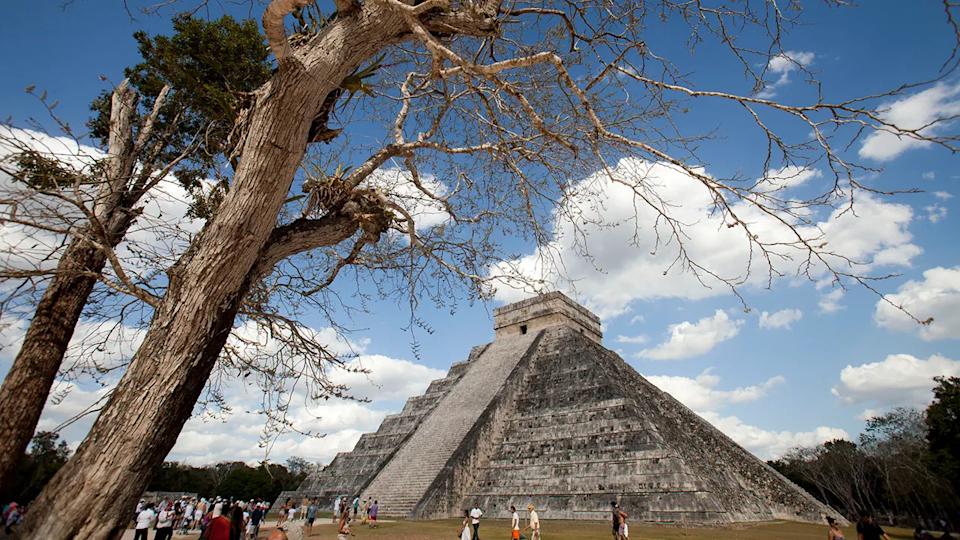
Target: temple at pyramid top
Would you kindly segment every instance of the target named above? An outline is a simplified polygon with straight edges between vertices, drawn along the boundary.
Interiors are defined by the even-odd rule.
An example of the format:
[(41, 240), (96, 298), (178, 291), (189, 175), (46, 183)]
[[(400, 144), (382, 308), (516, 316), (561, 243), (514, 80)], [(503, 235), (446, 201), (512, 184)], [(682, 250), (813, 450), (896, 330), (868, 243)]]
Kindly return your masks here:
[(423, 394), (409, 398), (401, 411), (386, 416), (376, 432), (363, 434), (350, 452), (340, 452), (329, 465), (306, 479), (297, 491), (281, 493), (278, 505), (288, 498), (317, 497), (326, 505), (339, 496), (377, 499), (381, 515), (418, 519), (462, 516), (463, 509), (480, 505), (486, 516), (509, 517), (509, 507), (535, 504), (542, 519), (608, 519), (611, 501), (617, 501), (635, 521), (694, 524), (743, 522), (782, 519), (821, 522), (824, 515), (843, 519), (664, 391), (649, 382), (614, 352), (602, 347), (600, 318), (561, 293), (553, 292), (494, 310), (495, 340), (474, 347), (465, 361), (452, 363), (446, 376), (430, 382)]
[(533, 333), (551, 326), (567, 326), (576, 330), (596, 343), (601, 343), (602, 339), (601, 322), (598, 316), (560, 292), (555, 291), (494, 309), (494, 327), (497, 340), (506, 336)]

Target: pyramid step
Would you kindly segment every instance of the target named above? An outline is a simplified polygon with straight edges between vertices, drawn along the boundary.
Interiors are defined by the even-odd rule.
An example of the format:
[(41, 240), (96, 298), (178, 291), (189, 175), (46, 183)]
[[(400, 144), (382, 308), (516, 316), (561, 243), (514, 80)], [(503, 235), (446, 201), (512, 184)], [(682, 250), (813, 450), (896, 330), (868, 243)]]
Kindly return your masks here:
[(395, 505), (392, 512), (411, 511), (422, 498), (462, 441), (497, 395), (510, 374), (535, 341), (536, 335), (531, 334), (499, 338), (471, 359), (468, 369), (421, 423), (417, 429), (365, 489), (363, 497), (379, 495), (386, 500), (400, 501), (411, 500), (410, 504)]

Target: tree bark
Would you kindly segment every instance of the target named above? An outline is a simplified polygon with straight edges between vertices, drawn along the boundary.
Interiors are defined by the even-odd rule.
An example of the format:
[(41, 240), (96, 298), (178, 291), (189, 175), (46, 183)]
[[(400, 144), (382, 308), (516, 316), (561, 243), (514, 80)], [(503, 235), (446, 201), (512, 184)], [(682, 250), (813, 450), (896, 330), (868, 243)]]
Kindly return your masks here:
[[(30, 512), (22, 530), (24, 537), (49, 540), (76, 538), (96, 540), (116, 537), (155, 469), (162, 463), (189, 417), (226, 340), (244, 296), (259, 271), (258, 265), (305, 150), (310, 123), (327, 96), (343, 79), (381, 49), (399, 40), (405, 32), (400, 17), (369, 5), (354, 16), (338, 19), (310, 44), (306, 56), (283, 59), (272, 81), (257, 92), (239, 165), (231, 188), (215, 215), (170, 273), (170, 282), (142, 344), (98, 419), (72, 459), (55, 475), (32, 506), (53, 511)], [(348, 238), (358, 227), (352, 217), (332, 216), (326, 241), (335, 244)]]
[(112, 247), (119, 244), (136, 215), (123, 207), (125, 186), (133, 171), (135, 160), (132, 127), (135, 115), (136, 96), (123, 81), (113, 93), (107, 167), (93, 213), (105, 230), (98, 232), (93, 224), (86, 225), (70, 243), (58, 262), (53, 279), (46, 289), (37, 307), (21, 347), (0, 389), (0, 486), (8, 486), (14, 468), (30, 442), (67, 348), (88, 298), (106, 262), (106, 254), (84, 238), (93, 237)]
[(79, 318), (96, 281), (92, 274), (100, 274), (107, 259), (99, 250), (87, 243), (75, 240), (68, 247), (59, 261), (56, 275), (46, 289), (38, 305), (21, 347), (0, 389), (0, 481), (0, 485), (8, 486), (11, 474), (29, 444)]

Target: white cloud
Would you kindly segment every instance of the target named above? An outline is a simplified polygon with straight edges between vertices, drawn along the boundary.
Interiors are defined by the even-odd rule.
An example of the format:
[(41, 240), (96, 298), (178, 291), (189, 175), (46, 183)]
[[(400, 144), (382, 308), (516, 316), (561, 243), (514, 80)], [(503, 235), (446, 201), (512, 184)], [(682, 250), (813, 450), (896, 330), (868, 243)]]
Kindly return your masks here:
[(946, 218), (948, 213), (948, 209), (940, 204), (932, 204), (934, 205), (929, 205), (924, 208), (927, 214), (927, 219), (932, 223), (937, 223), (942, 220)]
[[(941, 82), (928, 89), (879, 106), (878, 113), (882, 119), (904, 129), (920, 130), (921, 135), (929, 136), (938, 134), (947, 122), (945, 120), (960, 114), (960, 82), (953, 85)], [(930, 147), (932, 143), (905, 136), (900, 136), (887, 131), (876, 131), (869, 134), (864, 140), (859, 152), (859, 157), (883, 161), (892, 160), (909, 149)], [(929, 172), (923, 175), (926, 179)]]
[[(505, 302), (519, 301), (538, 291), (561, 290), (585, 304), (604, 320), (628, 312), (632, 301), (665, 298), (701, 299), (730, 293), (728, 286), (712, 276), (700, 271), (701, 282), (689, 267), (676, 263), (680, 250), (677, 239), (659, 217), (657, 211), (637, 199), (631, 186), (636, 186), (652, 200), (663, 200), (663, 209), (684, 224), (683, 249), (690, 258), (717, 275), (748, 287), (767, 287), (765, 261), (751, 250), (741, 227), (728, 227), (722, 216), (713, 210), (712, 199), (699, 181), (670, 165), (625, 157), (613, 171), (613, 179), (600, 172), (571, 185), (568, 196), (555, 211), (550, 243), (526, 255), (492, 267), (488, 273), (496, 280), (496, 299)], [(801, 235), (818, 244), (826, 242), (829, 250), (850, 257), (856, 264), (826, 254), (828, 261), (840, 270), (863, 273), (880, 266), (908, 266), (921, 251), (913, 242), (908, 228), (914, 214), (909, 205), (888, 203), (880, 198), (864, 193), (857, 198), (856, 213), (838, 209), (814, 226), (800, 228)], [(739, 202), (733, 205), (739, 215), (764, 242), (790, 243), (793, 234), (781, 223)], [(777, 271), (788, 276), (796, 275), (799, 265), (805, 258), (799, 249), (783, 248), (789, 259), (773, 261)], [(812, 268), (814, 276), (823, 276), (823, 267)]]
[(696, 411), (705, 411), (717, 409), (729, 404), (743, 403), (755, 401), (765, 396), (773, 388), (784, 383), (785, 379), (781, 376), (775, 376), (760, 384), (728, 390), (716, 389), (721, 379), (707, 369), (694, 378), (678, 376), (646, 376), (646, 379), (688, 407)]
[[(154, 277), (156, 285), (163, 286), (154, 276), (173, 264), (186, 248), (192, 235), (200, 230), (203, 222), (187, 217), (190, 196), (173, 175), (168, 175), (140, 200), (137, 206), (142, 212), (116, 249), (118, 259), (123, 262), (124, 270), (135, 279)], [(0, 266), (24, 270), (40, 268), (47, 270), (54, 268), (65, 243), (62, 234), (14, 223), (0, 223)], [(55, 137), (37, 131), (0, 126), (0, 161), (7, 160), (11, 155), (29, 148), (59, 161), (61, 165), (86, 175), (94, 163), (106, 156), (100, 149), (81, 144), (69, 137)], [(76, 229), (87, 222), (79, 208), (66, 204), (61, 200), (36, 193), (0, 171), (0, 198), (8, 202), (0, 203), (0, 211), (17, 213), (60, 230)], [(89, 186), (75, 194), (89, 207), (95, 196)], [(106, 275), (114, 275), (109, 264), (105, 271)]]
[(944, 191), (936, 191), (933, 193), (936, 198), (945, 201), (950, 199), (954, 197), (951, 193)]
[(716, 411), (730, 404), (753, 402), (763, 398), (773, 389), (785, 382), (783, 376), (775, 376), (760, 384), (726, 390), (718, 390), (719, 378), (708, 369), (695, 378), (676, 376), (645, 376), (649, 381), (694, 411), (736, 442), (763, 459), (775, 458), (798, 446), (810, 446), (838, 438), (850, 439), (843, 429), (821, 426), (807, 432), (771, 431), (745, 423), (735, 416), (724, 416)]
[[(901, 286), (897, 293), (885, 295), (887, 301), (881, 300), (877, 302), (874, 314), (874, 320), (879, 326), (897, 331), (914, 332), (925, 341), (960, 338), (960, 266), (950, 268), (937, 267), (924, 271), (922, 281), (909, 281)], [(929, 324), (923, 325), (919, 324), (895, 306), (901, 306), (920, 320), (933, 319)]]
[(759, 320), (759, 327), (766, 329), (790, 329), (793, 322), (799, 321), (802, 317), (802, 311), (798, 309), (786, 309), (771, 313), (764, 311), (762, 312)]
[(348, 368), (361, 368), (371, 371), (367, 374), (340, 370), (334, 373), (332, 378), (336, 383), (348, 385), (351, 389), (351, 394), (356, 397), (374, 400), (404, 399), (421, 393), (426, 387), (424, 383), (445, 376), (445, 372), (402, 359), (395, 359), (381, 355), (362, 355), (348, 364)]
[[(330, 328), (300, 328), (302, 333), (323, 344), (332, 353), (348, 357), (347, 369), (329, 368), (327, 374), (334, 383), (350, 385), (350, 395), (370, 402), (330, 399), (319, 403), (309, 400), (303, 383), (291, 392), (287, 417), (298, 430), (325, 435), (321, 438), (309, 437), (293, 432), (285, 433), (262, 444), (266, 417), (260, 412), (264, 406), (262, 390), (246, 380), (227, 380), (221, 388), (229, 412), (224, 415), (198, 414), (188, 421), (168, 459), (200, 464), (226, 460), (256, 462), (267, 458), (280, 462), (293, 455), (319, 462), (328, 462), (340, 451), (350, 450), (363, 433), (375, 431), (386, 414), (398, 410), (405, 399), (422, 393), (432, 380), (443, 377), (446, 372), (409, 361), (366, 352), (370, 339), (347, 340)], [(88, 381), (58, 381), (42, 415), (38, 429), (52, 429), (88, 409), (94, 411), (60, 432), (74, 449), (94, 423), (98, 407), (117, 381), (112, 377), (105, 380), (102, 386)], [(94, 359), (99, 365), (121, 365), (131, 358), (143, 338), (143, 331), (109, 322), (100, 323), (81, 321), (66, 357), (89, 367)], [(228, 346), (249, 359), (280, 352), (280, 343), (248, 322), (235, 328)], [(4, 321), (0, 338), (0, 366), (8, 368), (19, 347), (27, 325), (23, 320)], [(285, 364), (295, 367), (305, 359), (288, 356)], [(371, 373), (356, 373), (353, 368), (367, 368)]]
[(849, 434), (843, 429), (832, 427), (820, 426), (811, 431), (802, 432), (782, 431), (773, 431), (747, 424), (735, 416), (722, 416), (716, 413), (710, 412), (700, 415), (735, 441), (762, 459), (773, 459), (781, 456), (791, 449), (800, 446), (814, 446), (830, 440), (839, 439), (850, 439)]
[(924, 180), (932, 180), (936, 178), (936, 174), (935, 171), (926, 171), (921, 175)]
[(826, 313), (833, 313), (840, 310), (844, 307), (840, 302), (844, 295), (844, 289), (836, 288), (830, 292), (822, 295), (818, 303), (821, 312)]
[(649, 340), (646, 335), (628, 336), (622, 335), (618, 335), (616, 339), (617, 343), (630, 344), (646, 344)]
[(813, 62), (815, 58), (814, 52), (798, 51), (785, 51), (784, 53), (773, 56), (769, 60), (766, 68), (766, 72), (778, 76), (777, 80), (767, 83), (757, 96), (764, 99), (768, 99), (774, 97), (778, 89), (786, 85), (790, 82), (790, 74), (800, 69), (805, 68)]
[(812, 179), (821, 178), (823, 175), (819, 169), (815, 169), (790, 165), (777, 169), (768, 170), (761, 180), (761, 186), (758, 190), (767, 193), (785, 190), (803, 185)]
[[(294, 455), (319, 463), (328, 463), (339, 452), (350, 451), (362, 434), (376, 431), (380, 423), (388, 413), (397, 411), (405, 399), (422, 394), (432, 380), (444, 377), (446, 372), (406, 360), (375, 354), (361, 354), (347, 363), (346, 369), (329, 369), (328, 374), (332, 383), (348, 385), (350, 395), (370, 402), (330, 399), (319, 403), (309, 401), (303, 387), (294, 389), (287, 417), (299, 431), (322, 434), (322, 438), (308, 437), (295, 432), (283, 433), (264, 446), (261, 439), (266, 418), (260, 412), (262, 406), (260, 389), (237, 382), (230, 383), (225, 393), (231, 412), (224, 420), (207, 416), (195, 416), (189, 420), (168, 458), (198, 464), (227, 460), (259, 461), (269, 457), (270, 461), (280, 462)], [(311, 331), (331, 343), (330, 349), (346, 355), (369, 347), (369, 340), (359, 340), (360, 346), (341, 338), (330, 341), (335, 334), (330, 328)], [(350, 371), (356, 368), (368, 369), (369, 373)], [(265, 347), (269, 348), (277, 346), (268, 342)]]
[(925, 360), (908, 354), (893, 354), (878, 362), (867, 363), (856, 366), (848, 365), (840, 371), (840, 383), (832, 388), (832, 393), (846, 403), (870, 403), (885, 409), (897, 406), (908, 406), (921, 407), (931, 402), (935, 376), (960, 376), (960, 362), (937, 354), (932, 355)]
[[(392, 201), (404, 208), (414, 218), (417, 230), (421, 231), (447, 222), (451, 218), (437, 199), (447, 195), (447, 186), (430, 174), (420, 174), (420, 183), (426, 191), (420, 189), (413, 181), (413, 177), (409, 171), (394, 167), (387, 167), (375, 171), (365, 180), (364, 184), (382, 189)], [(431, 193), (432, 197), (425, 192)]]
[(638, 357), (666, 360), (687, 358), (707, 353), (720, 343), (735, 337), (744, 321), (731, 319), (724, 310), (716, 310), (712, 317), (705, 317), (694, 323), (687, 321), (669, 326), (670, 338), (665, 342), (651, 349), (644, 349), (638, 353)]

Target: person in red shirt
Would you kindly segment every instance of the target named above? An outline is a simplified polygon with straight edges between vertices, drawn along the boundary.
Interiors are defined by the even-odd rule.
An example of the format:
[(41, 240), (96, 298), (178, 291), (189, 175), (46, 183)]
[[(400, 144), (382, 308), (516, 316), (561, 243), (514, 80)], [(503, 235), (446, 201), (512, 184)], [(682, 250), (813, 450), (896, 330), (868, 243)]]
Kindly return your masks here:
[(203, 540), (230, 540), (230, 520), (222, 515), (218, 515), (211, 520), (204, 532)]

